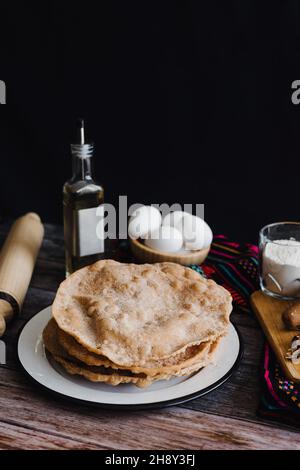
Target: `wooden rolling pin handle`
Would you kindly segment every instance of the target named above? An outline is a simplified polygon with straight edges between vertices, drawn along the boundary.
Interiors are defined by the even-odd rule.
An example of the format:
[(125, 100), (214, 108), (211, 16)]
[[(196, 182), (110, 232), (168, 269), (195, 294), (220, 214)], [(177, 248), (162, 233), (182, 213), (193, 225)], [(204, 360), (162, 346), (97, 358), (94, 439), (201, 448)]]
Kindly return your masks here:
[(43, 238), (44, 230), (43, 226), (38, 215), (34, 213), (28, 213), (15, 221), (11, 228), (0, 253), (0, 336), (2, 336), (6, 327), (6, 322), (10, 320), (21, 308), (27, 291), (34, 267), (37, 255)]
[(8, 301), (3, 299), (0, 299), (0, 337), (3, 335), (6, 329), (6, 324), (13, 316), (15, 312), (15, 311), (12, 305), (13, 304)]

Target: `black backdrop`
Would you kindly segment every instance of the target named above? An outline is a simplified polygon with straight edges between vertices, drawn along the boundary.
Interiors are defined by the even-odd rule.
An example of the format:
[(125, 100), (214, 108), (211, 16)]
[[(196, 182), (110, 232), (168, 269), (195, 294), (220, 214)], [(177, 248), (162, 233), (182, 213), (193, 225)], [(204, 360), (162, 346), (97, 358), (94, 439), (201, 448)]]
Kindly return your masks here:
[(96, 142), (95, 173), (106, 189), (106, 200), (115, 203), (119, 194), (128, 194), (129, 203), (205, 203), (205, 216), (215, 232), (224, 232), (238, 239), (255, 241), (259, 227), (269, 222), (286, 219), (299, 219), (299, 165), (300, 107), (291, 103), (291, 82), (300, 78), (300, 1), (169, 1), (84, 1), (80, 3), (44, 0), (38, 3), (9, 1), (0, 3), (0, 79), (5, 80), (7, 88), (7, 105), (1, 106), (0, 139), (1, 174), (0, 197), (0, 215), (10, 217), (29, 210), (37, 210), (46, 221), (61, 222), (61, 187), (71, 172), (69, 148), (76, 117), (85, 116), (89, 137)]

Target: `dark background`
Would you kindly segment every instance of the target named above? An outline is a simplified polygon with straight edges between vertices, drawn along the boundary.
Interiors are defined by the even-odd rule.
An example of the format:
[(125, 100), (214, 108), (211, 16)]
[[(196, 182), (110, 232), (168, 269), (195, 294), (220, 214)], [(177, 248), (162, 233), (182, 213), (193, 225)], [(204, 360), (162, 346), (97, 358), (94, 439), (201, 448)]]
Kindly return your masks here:
[(128, 194), (129, 203), (205, 203), (205, 217), (215, 233), (223, 232), (237, 239), (255, 241), (260, 227), (269, 222), (281, 220), (299, 220), (299, 166), (300, 106), (291, 104), (291, 82), (300, 78), (300, 1), (151, 1), (84, 1), (80, 2), (44, 1), (40, 3), (8, 1), (0, 3), (0, 78), (7, 84), (7, 105), (0, 108), (0, 152), (1, 164), (0, 213), (4, 218), (15, 216), (29, 210), (38, 211), (45, 221), (62, 222), (61, 189), (72, 170), (69, 149), (76, 118), (81, 115), (86, 119), (89, 138), (96, 142), (95, 174), (105, 187), (107, 201), (116, 203), (119, 194)]

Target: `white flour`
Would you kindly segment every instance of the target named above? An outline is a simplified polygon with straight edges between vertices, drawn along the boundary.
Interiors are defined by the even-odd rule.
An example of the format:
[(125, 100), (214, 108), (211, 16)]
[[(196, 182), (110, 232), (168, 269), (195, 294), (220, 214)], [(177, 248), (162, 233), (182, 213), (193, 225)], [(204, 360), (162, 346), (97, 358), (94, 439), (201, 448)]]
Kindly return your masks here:
[(300, 296), (300, 242), (293, 240), (276, 240), (273, 242), (268, 242), (265, 247), (263, 253), (263, 260), (262, 273), (265, 285), (268, 290), (287, 296)]

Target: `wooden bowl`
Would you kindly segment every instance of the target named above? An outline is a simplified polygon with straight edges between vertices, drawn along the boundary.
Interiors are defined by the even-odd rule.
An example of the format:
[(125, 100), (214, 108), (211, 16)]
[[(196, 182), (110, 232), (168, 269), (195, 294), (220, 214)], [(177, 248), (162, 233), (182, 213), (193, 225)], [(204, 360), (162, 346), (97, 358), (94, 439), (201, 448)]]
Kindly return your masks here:
[(135, 258), (139, 261), (143, 263), (170, 262), (177, 263), (183, 265), (202, 264), (206, 258), (210, 250), (210, 246), (204, 249), (200, 250), (191, 251), (186, 253), (170, 253), (158, 251), (146, 246), (140, 239), (135, 240), (129, 237), (129, 240), (132, 252)]

